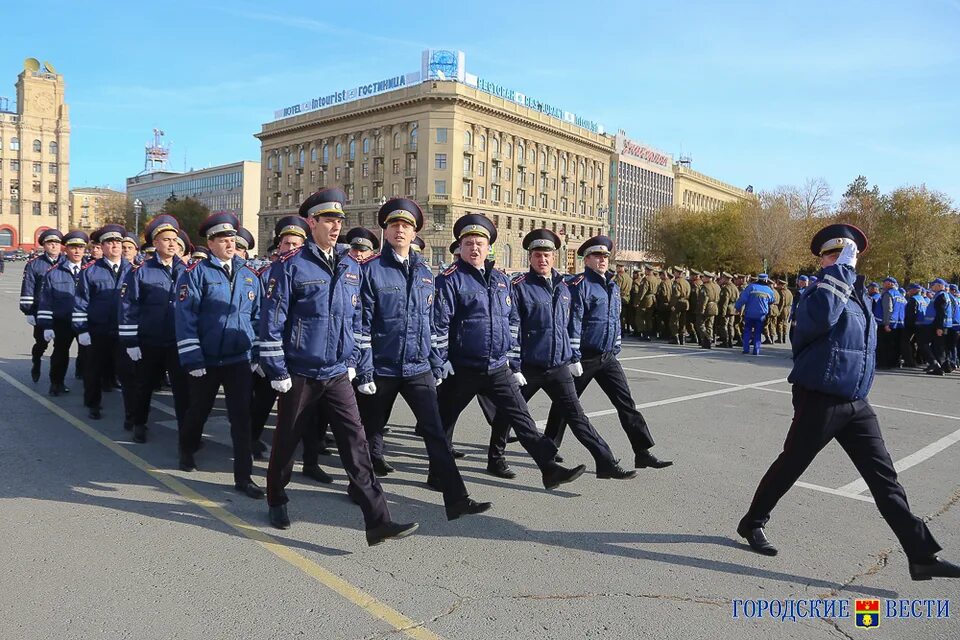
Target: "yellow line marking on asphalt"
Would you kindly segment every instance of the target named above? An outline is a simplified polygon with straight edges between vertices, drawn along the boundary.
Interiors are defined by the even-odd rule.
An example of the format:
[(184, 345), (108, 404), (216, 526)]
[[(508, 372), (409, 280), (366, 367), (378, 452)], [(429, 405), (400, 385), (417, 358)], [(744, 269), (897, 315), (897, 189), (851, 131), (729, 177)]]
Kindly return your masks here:
[(443, 640), (439, 636), (412, 619), (407, 617), (355, 586), (285, 545), (277, 539), (258, 529), (197, 492), (176, 478), (157, 468), (44, 397), (21, 383), (4, 371), (0, 370), (0, 378), (117, 455), (152, 477), (157, 481), (244, 536), (256, 542), (281, 559), (302, 571), (323, 585), (375, 617), (387, 623), (397, 631), (417, 640)]

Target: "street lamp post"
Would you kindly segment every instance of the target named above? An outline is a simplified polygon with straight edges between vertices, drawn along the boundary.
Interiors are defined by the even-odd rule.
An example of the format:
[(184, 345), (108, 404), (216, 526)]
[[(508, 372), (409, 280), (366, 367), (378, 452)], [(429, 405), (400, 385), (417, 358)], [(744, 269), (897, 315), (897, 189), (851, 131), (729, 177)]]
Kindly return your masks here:
[(139, 219), (141, 214), (143, 210), (143, 202), (138, 198), (135, 199), (133, 204), (135, 215), (135, 234), (139, 235)]

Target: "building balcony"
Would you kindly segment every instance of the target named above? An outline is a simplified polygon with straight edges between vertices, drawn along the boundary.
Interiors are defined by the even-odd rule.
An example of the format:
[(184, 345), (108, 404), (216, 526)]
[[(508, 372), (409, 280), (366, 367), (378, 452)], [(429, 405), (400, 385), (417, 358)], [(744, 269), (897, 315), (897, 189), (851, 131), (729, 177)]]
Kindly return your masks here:
[(515, 163), (517, 167), (521, 168), (526, 166), (526, 162), (522, 157), (518, 157)]
[(374, 149), (373, 153), (373, 157), (376, 158), (383, 158), (384, 156), (384, 148), (380, 148)]
[(472, 180), (474, 176), (474, 171), (470, 169), (464, 169), (463, 172), (463, 178), (468, 180)]
[(411, 167), (413, 168), (407, 168), (404, 172), (405, 177), (410, 178), (416, 177), (417, 175), (417, 171), (416, 167)]
[(408, 153), (416, 153), (418, 149), (417, 150), (418, 144), (415, 142), (411, 143), (409, 143), (405, 145), (405, 152)]
[(384, 177), (384, 173), (383, 170), (375, 171), (373, 171), (372, 176), (373, 181), (378, 182), (383, 182)]
[(474, 153), (474, 145), (472, 144), (464, 144), (463, 147), (463, 151), (464, 155), (473, 155)]
[(491, 152), (491, 161), (499, 163), (502, 162), (502, 154), (499, 152)]
[(440, 203), (446, 203), (450, 201), (450, 194), (441, 194), (433, 193), (428, 196), (428, 202), (431, 203), (439, 202)]

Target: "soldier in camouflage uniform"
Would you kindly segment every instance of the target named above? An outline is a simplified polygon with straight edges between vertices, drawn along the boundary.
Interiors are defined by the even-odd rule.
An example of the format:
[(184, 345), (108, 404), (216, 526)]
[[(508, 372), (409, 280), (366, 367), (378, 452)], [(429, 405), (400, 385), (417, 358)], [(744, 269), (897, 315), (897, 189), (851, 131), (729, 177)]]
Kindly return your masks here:
[(740, 292), (738, 287), (733, 282), (733, 276), (725, 271), (720, 273), (720, 293), (718, 305), (720, 315), (719, 344), (724, 347), (729, 348), (733, 347), (736, 334), (736, 322), (738, 314), (735, 307)]
[(702, 284), (701, 277), (701, 272), (695, 269), (691, 269), (690, 274), (687, 279), (690, 284), (690, 306), (686, 318), (685, 333), (687, 337), (687, 341), (699, 343), (699, 337), (697, 331), (697, 326), (695, 308), (700, 288)]
[[(744, 328), (744, 311), (742, 307), (736, 314), (734, 326), (735, 332), (735, 345), (742, 345), (742, 341)], [(738, 292), (742, 292), (750, 279), (747, 274), (735, 274), (734, 284), (738, 288)]]
[(631, 283), (630, 278), (623, 264), (616, 265), (616, 273), (613, 279), (619, 288), (621, 300), (621, 308), (620, 312), (621, 318), (621, 333), (623, 337), (630, 334), (632, 327), (632, 322), (630, 302), (631, 288)]
[(656, 296), (661, 283), (656, 271), (649, 265), (644, 265), (644, 275), (639, 281), (638, 299), (636, 321), (640, 338), (646, 341), (651, 341), (656, 332), (655, 321), (655, 314), (657, 302)]
[(715, 274), (705, 270), (701, 276), (702, 282), (697, 300), (697, 330), (701, 348), (711, 349), (713, 341), (715, 320), (719, 312), (719, 303), (721, 288), (714, 280)]
[(777, 325), (779, 342), (783, 344), (787, 344), (787, 338), (789, 331), (791, 315), (793, 304), (793, 294), (789, 288), (787, 280), (781, 279), (777, 281), (777, 289), (781, 296), (781, 303), (780, 312)]
[(671, 344), (684, 344), (687, 321), (687, 313), (690, 308), (691, 287), (689, 282), (684, 276), (684, 271), (682, 267), (674, 267), (669, 299), (670, 314), (669, 319), (671, 338)]
[(642, 279), (640, 278), (641, 274), (639, 270), (635, 270), (632, 274), (632, 279), (630, 291), (629, 315), (633, 331), (631, 335), (638, 338), (642, 337), (642, 331), (639, 311), (641, 296), (641, 289)]
[(660, 284), (657, 291), (657, 319), (659, 335), (660, 339), (670, 339), (672, 336), (669, 323), (670, 311), (670, 299), (673, 282), (673, 275), (667, 268), (663, 268), (660, 274)]
[(764, 324), (763, 334), (766, 339), (768, 344), (775, 344), (778, 340), (778, 324), (781, 308), (782, 297), (780, 291), (776, 288), (775, 279), (771, 287), (774, 293), (774, 299), (770, 302), (769, 313)]

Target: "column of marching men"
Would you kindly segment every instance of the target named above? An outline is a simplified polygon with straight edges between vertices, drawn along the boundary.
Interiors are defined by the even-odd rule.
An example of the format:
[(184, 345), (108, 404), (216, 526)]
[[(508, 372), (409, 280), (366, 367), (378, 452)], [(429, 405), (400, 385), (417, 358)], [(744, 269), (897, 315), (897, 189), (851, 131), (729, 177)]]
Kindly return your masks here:
[[(637, 470), (625, 467), (587, 418), (578, 398), (594, 378), (614, 405), (633, 449), (635, 468), (663, 468), (671, 464), (652, 455), (653, 437), (632, 396), (616, 356), (621, 347), (620, 293), (607, 265), (613, 245), (604, 235), (589, 239), (579, 250), (588, 268), (584, 274), (563, 277), (553, 266), (561, 238), (542, 228), (524, 237), (531, 271), (512, 280), (488, 258), (498, 229), (484, 215), (464, 215), (454, 227), (453, 265), (435, 277), (423, 255), (423, 214), (416, 202), (403, 198), (389, 200), (377, 213), (383, 239), (363, 228), (343, 232), (345, 194), (337, 188), (318, 191), (301, 204), (299, 215), (284, 217), (275, 225), (271, 262), (259, 271), (248, 257), (255, 240), (231, 212), (212, 213), (198, 228), (205, 247), (195, 247), (174, 217), (162, 214), (147, 222), (142, 245), (120, 225), (108, 224), (92, 233), (47, 231), (39, 238), (45, 252), (26, 266), (20, 303), (34, 331), (32, 378), (39, 381), (42, 355), (51, 341), (50, 396), (71, 392), (65, 381), (71, 345), (78, 342), (77, 377), (83, 378), (83, 400), (90, 419), (104, 419), (103, 393), (121, 389), (123, 415), (115, 418), (137, 443), (147, 442), (152, 395), (165, 383), (171, 387), (178, 433), (179, 469), (197, 470), (203, 430), (222, 387), (230, 429), (235, 489), (252, 498), (267, 497), (271, 525), (290, 527), (287, 491), (298, 445), (303, 444), (303, 476), (324, 484), (334, 481), (318, 462), (330, 430), (349, 482), (347, 493), (362, 511), (369, 545), (411, 534), (418, 524), (393, 522), (379, 478), (393, 472), (383, 438), (394, 403), (401, 396), (412, 410), (429, 462), (425, 485), (441, 494), (448, 520), (487, 511), (492, 503), (472, 500), (457, 466), (453, 435), (459, 416), (475, 397), (491, 430), (487, 471), (501, 478), (515, 478), (504, 457), (511, 431), (538, 465), (547, 490), (578, 479), (585, 466), (565, 467), (558, 450), (566, 425), (594, 458), (598, 479), (630, 479)], [(541, 388), (554, 402), (546, 435), (539, 433), (525, 403)], [(253, 480), (253, 460), (269, 453), (265, 491)], [(264, 427), (275, 404), (278, 412), (272, 443), (263, 441)]]

